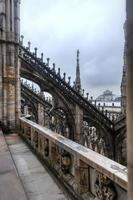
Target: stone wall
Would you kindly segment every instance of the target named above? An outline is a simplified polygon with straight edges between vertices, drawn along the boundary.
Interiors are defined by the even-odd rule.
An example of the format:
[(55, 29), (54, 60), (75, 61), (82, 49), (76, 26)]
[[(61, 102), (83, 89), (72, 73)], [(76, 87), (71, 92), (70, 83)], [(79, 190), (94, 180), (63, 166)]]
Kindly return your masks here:
[(5, 1), (0, 1), (0, 119), (1, 123), (8, 127), (10, 129), (15, 129), (18, 122), (18, 120), (20, 112), (20, 80), (19, 69), (20, 65), (18, 57), (18, 53), (19, 33), (19, 26), (20, 22), (19, 13), (19, 4), (20, 4), (19, 0), (10, 0)]

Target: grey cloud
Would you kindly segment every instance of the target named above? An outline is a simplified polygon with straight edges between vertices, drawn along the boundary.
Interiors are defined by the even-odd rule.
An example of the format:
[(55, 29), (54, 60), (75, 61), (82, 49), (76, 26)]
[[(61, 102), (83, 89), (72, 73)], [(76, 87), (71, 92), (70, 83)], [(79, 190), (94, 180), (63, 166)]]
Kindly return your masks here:
[(114, 0), (110, 1), (104, 0), (72, 0), (74, 1), (68, 0), (29, 0), (27, 1), (22, 1), (21, 12), (21, 32), (24, 33), (26, 40), (31, 40), (33, 46), (38, 46), (40, 52), (44, 50), (44, 55), (51, 58), (51, 62), (55, 62), (57, 66), (61, 67), (61, 71), (71, 75), (73, 80), (75, 79), (76, 55), (76, 51), (79, 47), (81, 53), (80, 56), (80, 61), (82, 81), (82, 86), (94, 94), (98, 94), (101, 89), (112, 88), (115, 92), (119, 93), (123, 61), (123, 46), (124, 42), (123, 29), (123, 25), (125, 18), (125, 0)]

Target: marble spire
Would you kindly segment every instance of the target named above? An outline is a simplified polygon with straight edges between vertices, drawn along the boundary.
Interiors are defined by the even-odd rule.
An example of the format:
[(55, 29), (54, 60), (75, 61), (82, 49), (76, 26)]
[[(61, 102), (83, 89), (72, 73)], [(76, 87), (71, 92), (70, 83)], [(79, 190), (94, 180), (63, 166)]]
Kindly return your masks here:
[(77, 92), (80, 93), (81, 91), (81, 85), (80, 72), (79, 58), (80, 51), (79, 53), (79, 50), (77, 50), (77, 59), (76, 72), (76, 76), (75, 83), (74, 87)]

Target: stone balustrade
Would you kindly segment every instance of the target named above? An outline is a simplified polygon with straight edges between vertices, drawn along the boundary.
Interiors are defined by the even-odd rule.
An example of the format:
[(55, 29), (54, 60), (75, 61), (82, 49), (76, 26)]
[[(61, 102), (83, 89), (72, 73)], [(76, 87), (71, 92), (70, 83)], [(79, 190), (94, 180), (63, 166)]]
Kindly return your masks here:
[(60, 135), (55, 133), (50, 130), (35, 123), (25, 118), (20, 118), (20, 134), (32, 148), (36, 154), (40, 157), (44, 164), (46, 164), (55, 176), (68, 191), (77, 199), (81, 199), (110, 200), (116, 200), (114, 199), (123, 200), (127, 200), (127, 168), (95, 152)]

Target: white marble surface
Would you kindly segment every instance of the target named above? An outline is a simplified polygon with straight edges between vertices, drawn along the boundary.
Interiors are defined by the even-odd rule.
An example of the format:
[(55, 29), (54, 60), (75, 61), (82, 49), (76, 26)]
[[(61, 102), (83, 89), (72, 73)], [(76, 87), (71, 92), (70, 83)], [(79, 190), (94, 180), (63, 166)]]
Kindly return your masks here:
[(55, 133), (48, 129), (37, 124), (32, 121), (28, 120), (24, 118), (21, 118), (22, 121), (32, 126), (37, 131), (41, 134), (48, 138), (55, 143), (61, 147), (62, 147), (72, 154), (78, 157), (90, 166), (94, 168), (100, 172), (104, 174), (109, 178), (122, 187), (122, 188), (127, 190), (127, 168), (124, 166), (92, 150), (83, 146), (56, 133)]
[(9, 146), (11, 152), (18, 171), (19, 175), (20, 176), (25, 189), (27, 194), (29, 198), (29, 200), (67, 200), (68, 198), (64, 195), (62, 191), (59, 187), (53, 180), (52, 178), (45, 169), (37, 158), (30, 150), (22, 141), (17, 135), (7, 136), (6, 138), (8, 142)]
[(27, 197), (22, 184), (17, 173), (15, 166), (13, 161), (9, 150), (2, 132), (0, 129), (0, 200), (27, 200)]

